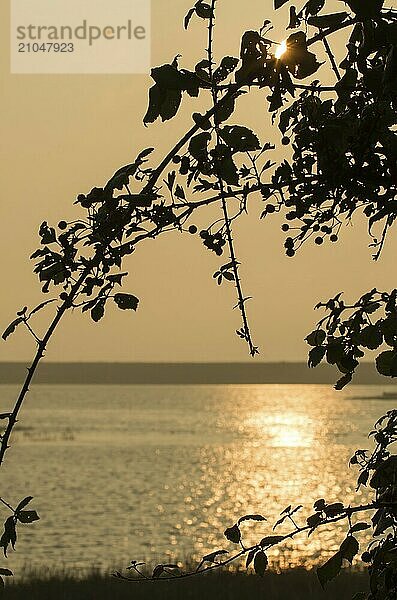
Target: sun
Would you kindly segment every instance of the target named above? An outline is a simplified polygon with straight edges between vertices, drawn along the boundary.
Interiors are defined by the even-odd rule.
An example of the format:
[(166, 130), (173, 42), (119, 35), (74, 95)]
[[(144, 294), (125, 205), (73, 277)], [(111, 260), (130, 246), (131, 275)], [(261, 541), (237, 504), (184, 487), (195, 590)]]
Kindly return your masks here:
[(283, 40), (277, 47), (275, 53), (275, 55), (276, 59), (280, 59), (284, 54), (287, 50), (287, 44), (286, 40)]

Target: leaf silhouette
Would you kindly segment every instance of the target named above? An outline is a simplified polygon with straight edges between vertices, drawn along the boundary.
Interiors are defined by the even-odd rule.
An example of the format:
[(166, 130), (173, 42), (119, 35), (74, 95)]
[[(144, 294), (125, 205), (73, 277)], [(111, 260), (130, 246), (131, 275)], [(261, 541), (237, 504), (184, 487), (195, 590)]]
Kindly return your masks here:
[(33, 498), (32, 496), (27, 496), (19, 503), (15, 510), (15, 513), (17, 513), (30, 503)]
[(317, 574), (320, 584), (324, 590), (327, 584), (327, 583), (334, 579), (339, 574), (342, 567), (342, 556), (341, 552), (338, 552), (333, 556), (323, 565), (317, 569)]
[(17, 519), (22, 523), (26, 524), (31, 523), (40, 519), (36, 511), (26, 511), (20, 510), (17, 514)]
[(139, 303), (139, 299), (132, 295), (123, 293), (119, 293), (114, 296), (114, 301), (118, 307), (122, 310), (132, 310), (136, 311), (138, 307)]
[(268, 565), (268, 559), (265, 553), (261, 550), (255, 554), (254, 561), (254, 567), (255, 573), (263, 577)]
[(239, 528), (237, 524), (236, 524), (231, 527), (226, 529), (224, 532), (225, 538), (234, 543), (239, 543), (241, 539), (241, 533)]
[(5, 340), (13, 333), (14, 333), (18, 325), (22, 323), (25, 320), (21, 317), (19, 317), (13, 321), (6, 329), (3, 333), (2, 335), (2, 339)]

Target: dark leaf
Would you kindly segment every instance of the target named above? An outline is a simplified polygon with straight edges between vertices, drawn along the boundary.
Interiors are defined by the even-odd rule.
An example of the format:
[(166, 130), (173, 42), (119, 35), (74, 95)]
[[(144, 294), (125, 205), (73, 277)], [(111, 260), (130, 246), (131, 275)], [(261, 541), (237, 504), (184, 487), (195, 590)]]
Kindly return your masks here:
[(364, 328), (360, 331), (359, 339), (360, 345), (373, 350), (378, 348), (382, 344), (383, 340), (383, 335), (381, 329), (376, 325), (369, 325)]
[(342, 553), (338, 552), (333, 556), (322, 566), (317, 569), (317, 575), (320, 583), (323, 589), (325, 589), (327, 583), (335, 578), (340, 573), (342, 565), (342, 558), (343, 560)]
[(153, 579), (159, 578), (160, 576), (164, 571), (164, 567), (161, 563), (160, 565), (158, 565), (153, 569), (152, 576)]
[(100, 300), (91, 310), (91, 318), (92, 318), (94, 322), (99, 322), (103, 317), (105, 313), (105, 300)]
[(254, 558), (255, 555), (257, 551), (257, 549), (256, 548), (248, 552), (246, 563), (246, 568), (248, 568)]
[(238, 170), (234, 162), (232, 157), (232, 153), (228, 146), (222, 144), (218, 144), (213, 152), (215, 157), (218, 176), (225, 181), (228, 185), (238, 185), (239, 181), (239, 177)]
[(270, 112), (274, 112), (276, 111), (283, 106), (283, 98), (281, 92), (280, 86), (275, 86), (272, 95), (267, 98), (270, 102), (269, 109)]
[(202, 2), (197, 2), (195, 8), (196, 13), (200, 18), (205, 19), (209, 19), (211, 15), (211, 8), (209, 4)]
[(149, 123), (154, 123), (160, 115), (161, 111), (161, 107), (165, 96), (165, 91), (157, 84), (156, 84), (150, 88), (149, 93), (149, 105), (145, 116), (143, 120), (145, 125)]
[(41, 238), (41, 243), (44, 244), (48, 244), (52, 243), (56, 241), (56, 237), (55, 230), (54, 228), (49, 227), (46, 221), (44, 221), (41, 225), (39, 230), (39, 234)]
[(394, 485), (397, 475), (397, 455), (392, 455), (380, 464), (375, 471), (372, 477), (370, 482), (370, 486), (374, 489), (384, 488), (390, 485)]
[(219, 83), (223, 81), (234, 71), (238, 64), (239, 59), (229, 56), (225, 56), (222, 60), (220, 65), (215, 71), (213, 76), (216, 83)]
[(178, 184), (176, 187), (175, 192), (175, 196), (180, 199), (185, 200), (186, 198), (185, 193), (182, 187)]
[(234, 543), (239, 543), (241, 539), (241, 533), (239, 528), (237, 524), (236, 524), (231, 527), (227, 528), (224, 532), (225, 538)]
[(2, 335), (2, 339), (5, 340), (16, 330), (17, 326), (23, 322), (25, 320), (21, 317), (19, 317), (13, 321), (6, 329), (3, 333)]
[(312, 348), (309, 353), (308, 364), (309, 368), (313, 368), (319, 365), (326, 353), (326, 347), (322, 346), (318, 346), (313, 348)]
[(287, 2), (290, 0), (274, 0), (274, 6), (275, 10), (279, 9), (281, 7)]
[(313, 507), (315, 510), (320, 512), (324, 510), (326, 506), (326, 503), (324, 499), (319, 499), (314, 503)]
[(189, 25), (189, 23), (192, 17), (195, 12), (195, 9), (193, 8), (191, 8), (188, 12), (186, 16), (185, 15), (184, 24), (184, 28), (187, 29)]
[(123, 310), (132, 310), (136, 311), (138, 307), (139, 303), (139, 299), (133, 295), (129, 294), (119, 293), (114, 296), (114, 301), (119, 308)]
[(189, 146), (189, 152), (194, 158), (200, 162), (208, 159), (208, 144), (211, 139), (211, 134), (206, 132), (202, 132), (193, 137), (190, 141)]
[(289, 24), (287, 28), (288, 29), (294, 29), (300, 26), (301, 20), (298, 16), (296, 12), (296, 7), (291, 5), (290, 9), (290, 13)]
[(341, 390), (352, 381), (353, 375), (353, 373), (349, 372), (342, 376), (337, 382), (334, 386), (335, 390), (339, 391)]
[(7, 556), (7, 552), (8, 546), (10, 542), (14, 550), (17, 537), (15, 523), (15, 517), (11, 516), (7, 518), (4, 524), (4, 531), (0, 540), (0, 547), (3, 547), (4, 555)]
[(224, 272), (223, 275), (224, 278), (229, 281), (234, 281), (235, 279), (234, 273), (230, 272)]
[(217, 124), (219, 124), (227, 120), (231, 117), (234, 112), (235, 108), (235, 98), (237, 97), (237, 93), (235, 96), (225, 96), (225, 100), (220, 101), (215, 114), (215, 120)]
[(248, 520), (257, 521), (266, 521), (266, 518), (261, 515), (257, 514), (249, 514), (251, 515), (246, 515), (238, 519), (238, 525), (245, 521), (250, 521)]
[(305, 10), (308, 15), (315, 15), (319, 12), (321, 11), (325, 4), (325, 0), (308, 0), (305, 6)]
[(21, 523), (25, 523), (26, 524), (31, 523), (40, 519), (36, 511), (23, 511), (23, 510), (18, 512), (16, 516)]
[(305, 338), (305, 341), (310, 345), (315, 347), (317, 346), (321, 346), (321, 344), (325, 341), (326, 337), (326, 335), (325, 331), (324, 331), (320, 329), (314, 331)]
[(129, 274), (125, 272), (123, 273), (118, 273), (107, 276), (107, 278), (106, 278), (109, 282), (114, 283), (120, 285), (122, 284), (122, 279)]
[(339, 12), (331, 14), (318, 16), (312, 16), (308, 18), (307, 23), (320, 29), (325, 28), (332, 28), (336, 27), (345, 21), (348, 17), (348, 13), (344, 12)]
[(13, 572), (6, 568), (0, 568), (0, 575), (7, 576), (13, 576)]
[(269, 547), (275, 545), (284, 540), (284, 536), (279, 535), (281, 536), (268, 536), (263, 538), (260, 542), (260, 546), (265, 547)]
[(160, 109), (160, 115), (163, 122), (172, 119), (177, 113), (181, 103), (182, 97), (182, 92), (179, 90), (166, 90)]
[(362, 0), (346, 0), (346, 2), (359, 19), (363, 19), (364, 20), (378, 16), (384, 3), (384, 0), (371, 0), (371, 2), (367, 2)]
[(327, 517), (331, 517), (331, 518), (343, 513), (344, 511), (344, 507), (343, 503), (337, 502), (324, 506), (324, 512), (326, 513)]
[(265, 553), (261, 550), (255, 554), (254, 561), (254, 567), (255, 573), (263, 577), (268, 565), (268, 559)]
[(360, 474), (357, 481), (358, 487), (358, 488), (362, 485), (366, 486), (367, 483), (369, 478), (369, 472), (366, 470), (365, 470), (360, 473)]
[(244, 152), (257, 150), (261, 148), (258, 137), (249, 129), (242, 126), (235, 125), (233, 126), (224, 126), (220, 132), (220, 136), (229, 148), (234, 152)]
[(214, 562), (217, 557), (221, 555), (228, 554), (228, 551), (221, 549), (223, 550), (218, 550), (204, 556), (203, 556), (202, 560), (205, 561), (210, 562)]
[(15, 510), (15, 513), (17, 513), (30, 503), (33, 498), (32, 496), (27, 496), (29, 497), (26, 497), (20, 502)]
[(350, 535), (342, 542), (340, 548), (340, 552), (343, 558), (347, 560), (351, 565), (355, 555), (359, 552), (359, 544), (356, 538)]
[(285, 65), (294, 77), (298, 79), (303, 79), (315, 73), (321, 65), (317, 60), (315, 55), (307, 50), (306, 34), (300, 31), (290, 35), (287, 40), (287, 51), (280, 57), (280, 62)]
[(150, 206), (155, 198), (152, 194), (146, 194), (140, 193), (142, 194), (131, 194), (121, 195), (117, 196), (117, 200), (122, 200), (128, 202), (134, 206), (141, 207), (146, 207)]
[(371, 525), (367, 523), (363, 522), (360, 522), (355, 524), (350, 528), (349, 533), (350, 534), (352, 534), (361, 531), (371, 528)]
[(316, 527), (321, 523), (322, 523), (323, 519), (320, 513), (318, 512), (315, 513), (307, 518), (307, 525), (312, 528), (314, 529)]
[(382, 352), (376, 359), (376, 367), (378, 372), (382, 375), (390, 377), (397, 377), (397, 352), (391, 350)]
[(140, 152), (137, 157), (136, 162), (142, 163), (144, 158), (145, 158), (149, 155), (154, 151), (154, 149), (153, 147), (149, 147)]

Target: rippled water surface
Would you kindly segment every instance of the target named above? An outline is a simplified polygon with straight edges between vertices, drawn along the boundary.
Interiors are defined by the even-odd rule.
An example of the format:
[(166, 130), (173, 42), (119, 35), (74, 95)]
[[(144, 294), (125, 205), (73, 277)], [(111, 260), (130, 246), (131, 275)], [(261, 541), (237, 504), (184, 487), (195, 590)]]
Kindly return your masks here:
[[(290, 504), (303, 504), (300, 522), (309, 514), (314, 500), (323, 497), (331, 502), (341, 499), (362, 501), (365, 497), (355, 493), (356, 471), (347, 467), (348, 460), (355, 449), (372, 447), (366, 436), (377, 418), (396, 404), (394, 400), (372, 399), (390, 388), (351, 386), (347, 391), (336, 393), (328, 386), (305, 385), (157, 386), (34, 386), (24, 409), (2, 474), (0, 495), (15, 503), (25, 495), (31, 495), (42, 520), (29, 526), (21, 526), (16, 554), (10, 554), (9, 565), (16, 568), (24, 562), (36, 566), (100, 567), (125, 566), (132, 559), (156, 560), (163, 558), (182, 559), (187, 556), (198, 557), (214, 549), (225, 547), (222, 531), (244, 513), (261, 512), (269, 522), (245, 526), (247, 542), (267, 535), (281, 510)], [(334, 528), (308, 538), (303, 536), (279, 550), (273, 550), (272, 560), (283, 563), (317, 562), (321, 546), (331, 550), (340, 544), (343, 532)], [(16, 386), (1, 386), (2, 411), (10, 405), (17, 391)]]

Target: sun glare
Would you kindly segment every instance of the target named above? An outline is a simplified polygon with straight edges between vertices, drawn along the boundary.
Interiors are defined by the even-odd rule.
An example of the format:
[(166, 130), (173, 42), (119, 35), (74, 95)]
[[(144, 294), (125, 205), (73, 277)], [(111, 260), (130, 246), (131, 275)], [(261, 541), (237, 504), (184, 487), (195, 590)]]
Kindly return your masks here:
[(306, 415), (293, 412), (287, 412), (283, 414), (278, 414), (270, 415), (266, 412), (258, 412), (248, 418), (245, 424), (250, 426), (259, 433), (269, 436), (267, 442), (269, 446), (275, 448), (279, 447), (286, 448), (308, 448), (312, 446), (314, 442), (313, 425), (311, 419)]
[(287, 50), (287, 44), (286, 40), (283, 40), (277, 47), (276, 51), (275, 52), (275, 57), (278, 59), (280, 59), (284, 54)]

